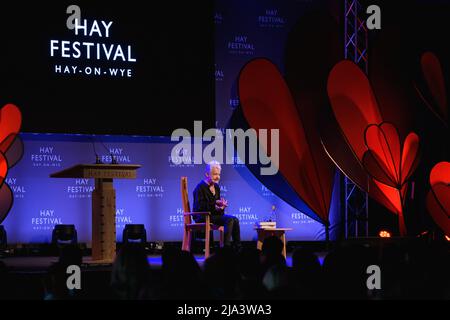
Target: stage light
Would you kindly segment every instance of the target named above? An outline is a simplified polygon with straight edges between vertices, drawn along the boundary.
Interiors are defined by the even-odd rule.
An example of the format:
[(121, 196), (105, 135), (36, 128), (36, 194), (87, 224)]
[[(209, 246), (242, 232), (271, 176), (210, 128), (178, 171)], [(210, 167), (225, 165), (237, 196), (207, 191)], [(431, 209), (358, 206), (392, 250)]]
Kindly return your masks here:
[(145, 230), (144, 224), (126, 224), (124, 229), (123, 232), (123, 240), (122, 238), (123, 243), (133, 242), (137, 242), (139, 239), (142, 243), (146, 243), (147, 241), (146, 228)]
[(5, 229), (3, 225), (0, 225), (0, 250), (3, 250), (7, 248), (7, 234)]
[(74, 225), (71, 225), (59, 224), (54, 227), (52, 234), (52, 243), (55, 244), (77, 244), (77, 232)]
[(390, 238), (391, 236), (390, 232), (389, 232), (385, 230), (381, 230), (379, 233), (379, 236), (382, 238)]
[(445, 239), (448, 241), (450, 241), (450, 236), (445, 235)]

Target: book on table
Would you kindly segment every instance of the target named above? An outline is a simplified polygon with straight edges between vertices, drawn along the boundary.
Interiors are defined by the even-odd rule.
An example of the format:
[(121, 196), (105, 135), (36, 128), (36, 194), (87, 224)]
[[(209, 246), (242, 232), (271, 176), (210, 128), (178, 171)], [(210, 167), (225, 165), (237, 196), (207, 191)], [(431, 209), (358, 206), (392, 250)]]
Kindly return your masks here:
[(260, 221), (255, 224), (256, 228), (264, 228), (262, 229), (276, 228), (276, 221)]

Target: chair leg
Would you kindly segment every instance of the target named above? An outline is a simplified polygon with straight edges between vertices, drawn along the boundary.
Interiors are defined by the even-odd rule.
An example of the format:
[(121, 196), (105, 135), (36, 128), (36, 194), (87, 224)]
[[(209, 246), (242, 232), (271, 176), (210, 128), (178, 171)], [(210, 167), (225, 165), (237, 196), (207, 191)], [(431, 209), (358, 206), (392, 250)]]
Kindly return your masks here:
[(224, 246), (224, 230), (223, 228), (219, 230), (220, 242), (220, 247), (223, 248)]
[(210, 226), (208, 225), (206, 225), (205, 230), (205, 259), (207, 259), (209, 257), (210, 253)]
[(184, 233), (183, 238), (182, 250), (186, 251), (190, 251), (190, 241), (191, 231), (185, 229)]
[(265, 231), (263, 230), (257, 230), (257, 248), (258, 250), (262, 250), (262, 246), (263, 242), (267, 235)]
[(183, 235), (182, 246), (182, 250), (185, 251), (186, 251), (187, 237), (187, 232), (188, 231), (184, 230)]
[(190, 253), (191, 249), (192, 233), (192, 230), (189, 230), (187, 233), (187, 238), (186, 251), (189, 251)]
[(284, 231), (283, 231), (281, 235), (281, 237), (283, 244), (283, 255), (286, 259), (286, 237)]

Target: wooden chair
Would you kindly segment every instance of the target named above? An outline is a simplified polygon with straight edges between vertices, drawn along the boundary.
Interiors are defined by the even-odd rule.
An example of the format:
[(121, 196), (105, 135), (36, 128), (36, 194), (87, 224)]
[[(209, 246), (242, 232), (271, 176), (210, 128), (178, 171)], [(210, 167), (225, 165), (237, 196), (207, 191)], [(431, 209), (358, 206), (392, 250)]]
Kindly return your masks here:
[[(184, 222), (184, 227), (182, 249), (186, 251), (190, 251), (191, 247), (192, 231), (205, 231), (205, 259), (209, 258), (210, 252), (210, 232), (213, 230), (218, 230), (220, 234), (220, 246), (223, 247), (224, 243), (224, 227), (216, 225), (210, 223), (210, 212), (191, 212), (190, 209), (187, 184), (187, 177), (181, 177), (181, 191), (183, 208)], [(205, 222), (201, 223), (194, 223), (192, 216), (195, 215), (203, 215), (205, 218)]]

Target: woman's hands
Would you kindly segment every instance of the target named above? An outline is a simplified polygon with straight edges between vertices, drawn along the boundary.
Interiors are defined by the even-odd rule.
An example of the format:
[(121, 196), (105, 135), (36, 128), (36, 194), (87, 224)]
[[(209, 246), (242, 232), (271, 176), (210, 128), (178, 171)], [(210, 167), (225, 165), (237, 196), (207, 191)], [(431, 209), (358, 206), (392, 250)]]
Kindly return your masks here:
[(224, 210), (228, 205), (228, 201), (223, 198), (219, 199), (221, 200), (216, 200), (216, 205), (215, 203), (216, 210)]

